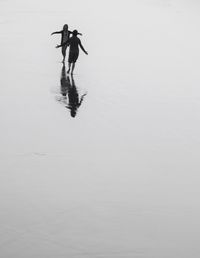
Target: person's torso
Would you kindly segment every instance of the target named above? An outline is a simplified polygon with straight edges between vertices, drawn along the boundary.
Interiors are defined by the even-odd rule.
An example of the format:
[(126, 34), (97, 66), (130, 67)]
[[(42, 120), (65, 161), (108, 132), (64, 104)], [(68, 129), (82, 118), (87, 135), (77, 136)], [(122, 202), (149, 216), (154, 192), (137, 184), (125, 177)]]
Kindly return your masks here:
[(77, 37), (73, 36), (69, 39), (70, 51), (74, 51), (72, 52), (76, 51), (79, 51), (79, 47), (80, 39)]
[(63, 30), (62, 33), (61, 40), (61, 44), (65, 43), (69, 38), (69, 34), (68, 30)]

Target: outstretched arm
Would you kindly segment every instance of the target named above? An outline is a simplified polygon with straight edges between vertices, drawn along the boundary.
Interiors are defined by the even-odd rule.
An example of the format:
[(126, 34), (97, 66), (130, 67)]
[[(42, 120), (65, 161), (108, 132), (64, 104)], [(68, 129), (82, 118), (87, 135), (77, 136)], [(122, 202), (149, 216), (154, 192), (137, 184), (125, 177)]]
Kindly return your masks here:
[(88, 55), (88, 52), (86, 51), (81, 43), (81, 42), (80, 40), (79, 45), (80, 47), (85, 54)]
[(84, 97), (88, 94), (86, 93), (82, 95), (78, 106), (80, 107), (81, 103), (82, 104)]
[(63, 32), (61, 31), (57, 31), (52, 33), (51, 34), (51, 35), (55, 34), (59, 34)]
[(56, 48), (58, 48), (69, 44), (69, 40), (67, 40), (67, 41), (61, 44), (56, 46)]

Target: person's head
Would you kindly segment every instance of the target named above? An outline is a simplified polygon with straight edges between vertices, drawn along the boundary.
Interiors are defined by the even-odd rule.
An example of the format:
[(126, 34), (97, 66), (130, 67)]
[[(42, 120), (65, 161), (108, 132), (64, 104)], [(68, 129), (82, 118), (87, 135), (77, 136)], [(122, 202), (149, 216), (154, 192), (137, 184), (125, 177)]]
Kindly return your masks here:
[(63, 27), (63, 30), (68, 30), (68, 25), (66, 23)]
[(71, 117), (75, 117), (76, 115), (77, 110), (75, 109), (71, 109), (71, 113), (70, 111), (71, 115)]
[(77, 36), (78, 35), (78, 31), (76, 30), (73, 31), (73, 36)]

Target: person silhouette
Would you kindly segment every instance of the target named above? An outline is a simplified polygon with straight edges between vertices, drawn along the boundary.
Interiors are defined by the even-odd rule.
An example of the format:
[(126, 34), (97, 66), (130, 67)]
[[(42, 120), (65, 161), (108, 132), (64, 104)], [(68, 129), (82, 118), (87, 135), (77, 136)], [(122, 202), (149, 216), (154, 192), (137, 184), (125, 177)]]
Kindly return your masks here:
[(86, 94), (86, 93), (84, 94), (80, 97), (77, 89), (73, 75), (72, 74), (70, 79), (70, 75), (66, 73), (65, 65), (64, 63), (61, 71), (60, 86), (60, 92), (62, 96), (62, 99), (58, 99), (65, 105), (66, 108), (70, 110), (70, 113), (72, 117), (75, 117), (77, 113), (78, 108), (80, 107)]
[(70, 113), (72, 117), (75, 117), (77, 113), (78, 108), (80, 107), (82, 103), (84, 98), (87, 94), (86, 93), (84, 94), (79, 98), (79, 94), (76, 87), (73, 75), (71, 75), (71, 85), (69, 89), (68, 90), (68, 106), (67, 104), (66, 108), (70, 109)]
[(71, 86), (70, 78), (69, 77), (66, 73), (66, 70), (64, 62), (63, 65), (61, 72), (60, 85), (60, 92), (64, 99), (66, 99), (67, 98), (68, 90)]
[[(73, 32), (69, 30), (68, 29), (68, 25), (66, 24), (62, 27), (64, 28), (60, 31), (52, 32), (51, 35), (57, 34), (61, 34), (61, 43), (59, 44), (64, 44), (70, 37), (70, 36)], [(62, 46), (62, 50), (61, 50), (63, 57), (62, 63), (63, 62), (65, 62), (66, 53), (67, 45), (63, 45), (65, 46)], [(80, 33), (78, 33), (78, 35), (83, 35)]]
[(71, 46), (70, 47), (68, 60), (69, 68), (67, 72), (68, 73), (70, 72), (71, 66), (72, 64), (72, 69), (71, 71), (72, 75), (75, 67), (75, 64), (79, 56), (79, 46), (83, 52), (87, 55), (88, 55), (88, 53), (84, 48), (82, 44), (80, 39), (76, 36), (79, 34), (77, 30), (74, 30), (72, 34), (74, 35), (71, 37), (65, 42), (61, 44), (56, 46), (56, 48), (63, 47), (67, 45)]

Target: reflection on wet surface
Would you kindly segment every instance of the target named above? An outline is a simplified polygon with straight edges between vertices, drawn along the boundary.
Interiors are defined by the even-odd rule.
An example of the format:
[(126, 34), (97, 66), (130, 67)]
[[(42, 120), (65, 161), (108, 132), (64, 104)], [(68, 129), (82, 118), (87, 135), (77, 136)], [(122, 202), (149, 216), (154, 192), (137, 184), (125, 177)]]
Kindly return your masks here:
[(77, 112), (83, 101), (85, 96), (86, 96), (86, 93), (80, 95), (77, 88), (74, 77), (66, 72), (66, 68), (64, 63), (61, 71), (60, 84), (60, 92), (61, 96), (57, 100), (63, 103), (66, 108), (69, 109), (71, 117), (75, 117), (77, 114)]

